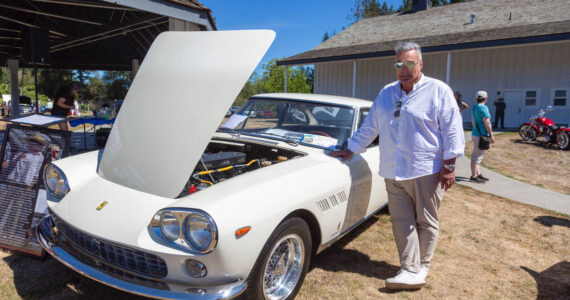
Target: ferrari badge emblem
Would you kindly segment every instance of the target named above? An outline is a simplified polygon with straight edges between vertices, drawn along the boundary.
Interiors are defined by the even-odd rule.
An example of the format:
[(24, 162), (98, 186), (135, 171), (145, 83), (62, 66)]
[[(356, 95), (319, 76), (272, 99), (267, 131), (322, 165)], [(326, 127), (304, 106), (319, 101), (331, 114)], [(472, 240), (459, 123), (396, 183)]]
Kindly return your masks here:
[(96, 209), (99, 211), (108, 203), (107, 201), (103, 201)]

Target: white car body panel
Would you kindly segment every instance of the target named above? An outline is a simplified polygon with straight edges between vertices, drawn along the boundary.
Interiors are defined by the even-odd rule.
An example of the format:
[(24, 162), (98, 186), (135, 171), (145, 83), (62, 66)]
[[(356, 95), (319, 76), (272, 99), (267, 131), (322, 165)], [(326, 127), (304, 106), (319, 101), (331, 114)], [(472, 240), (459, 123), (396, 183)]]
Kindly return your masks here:
[[(250, 30), (248, 31), (225, 31), (214, 34), (207, 32), (166, 32), (159, 35), (150, 48), (130, 88), (108, 139), (99, 172), (102, 177), (127, 187), (166, 197), (175, 198), (180, 192), (218, 125), (233, 101), (269, 47), (275, 36), (274, 31), (264, 30)], [(181, 137), (179, 130), (192, 130), (192, 137)], [(177, 125), (173, 129), (163, 125), (173, 122)]]

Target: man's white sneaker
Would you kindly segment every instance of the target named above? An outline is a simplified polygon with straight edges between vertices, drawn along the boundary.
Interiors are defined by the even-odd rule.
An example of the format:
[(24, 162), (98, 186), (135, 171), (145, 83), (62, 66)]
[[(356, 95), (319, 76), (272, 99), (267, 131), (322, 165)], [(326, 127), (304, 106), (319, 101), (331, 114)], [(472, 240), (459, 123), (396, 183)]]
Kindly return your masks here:
[(402, 268), (395, 277), (386, 279), (386, 288), (391, 289), (417, 289), (422, 287), (425, 283), (425, 278), (427, 275), (427, 271), (425, 272), (420, 271), (419, 273), (413, 273), (408, 271)]
[(429, 268), (425, 266), (421, 266), (419, 274), (421, 274), (421, 278), (425, 281), (426, 278), (428, 274), (429, 270)]

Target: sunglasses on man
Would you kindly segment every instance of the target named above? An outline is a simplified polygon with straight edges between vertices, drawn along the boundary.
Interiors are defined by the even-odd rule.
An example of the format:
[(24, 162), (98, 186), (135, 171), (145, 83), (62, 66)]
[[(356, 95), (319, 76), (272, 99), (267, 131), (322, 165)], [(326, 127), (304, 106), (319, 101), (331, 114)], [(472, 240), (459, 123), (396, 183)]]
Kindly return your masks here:
[(419, 60), (416, 62), (411, 61), (401, 62), (396, 62), (394, 65), (394, 66), (396, 70), (400, 70), (404, 68), (405, 67), (409, 70), (413, 70), (415, 67), (420, 61)]

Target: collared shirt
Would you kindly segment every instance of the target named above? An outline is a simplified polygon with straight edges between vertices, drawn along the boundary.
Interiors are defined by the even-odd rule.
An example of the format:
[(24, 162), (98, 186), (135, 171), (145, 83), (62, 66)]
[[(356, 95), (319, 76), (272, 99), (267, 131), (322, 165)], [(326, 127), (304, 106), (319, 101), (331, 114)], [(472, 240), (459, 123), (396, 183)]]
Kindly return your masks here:
[[(365, 151), (367, 146), (379, 135), (380, 164), (379, 175), (385, 178), (397, 180), (406, 180), (436, 173), (440, 171), (445, 160), (463, 156), (465, 144), (462, 122), (462, 118), (450, 87), (438, 80), (426, 76), (422, 74), (420, 80), (414, 85), (412, 90), (407, 94), (401, 89), (399, 81), (386, 85), (375, 99), (370, 112), (360, 128), (348, 142), (348, 149), (355, 153), (361, 153)], [(395, 117), (396, 102), (402, 98), (402, 104), (399, 117)]]

